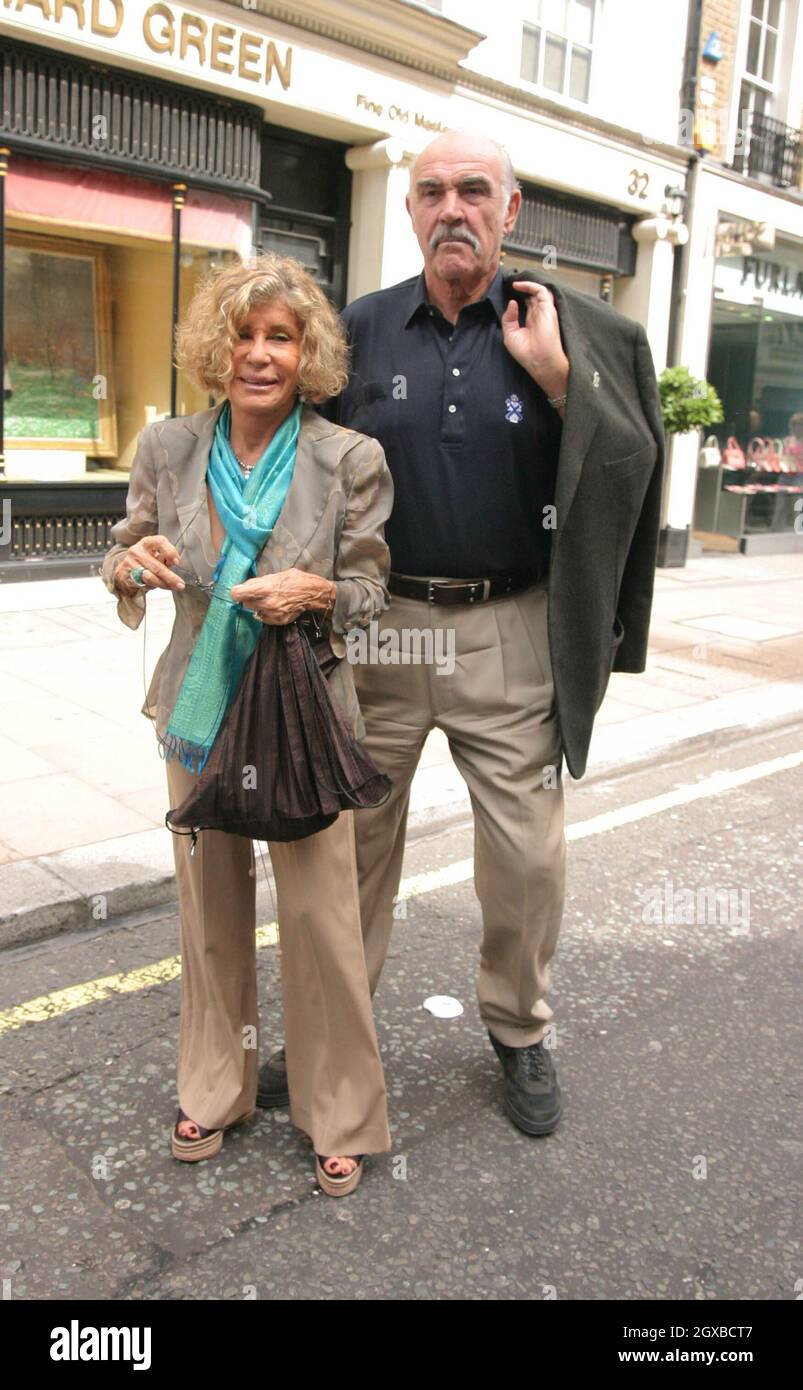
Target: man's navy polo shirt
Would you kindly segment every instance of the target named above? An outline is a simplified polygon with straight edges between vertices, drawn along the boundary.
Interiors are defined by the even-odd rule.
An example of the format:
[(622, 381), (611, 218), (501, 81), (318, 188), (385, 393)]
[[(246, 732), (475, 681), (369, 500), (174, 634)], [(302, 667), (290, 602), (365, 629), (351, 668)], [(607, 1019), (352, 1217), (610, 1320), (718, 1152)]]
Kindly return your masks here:
[(342, 314), (352, 348), (351, 376), (344, 393), (321, 408), (328, 419), (376, 438), (384, 448), (395, 488), (394, 507), (386, 529), (393, 571), (420, 576), (477, 577), (529, 573), (549, 558), (551, 530), (544, 523), (545, 511), (553, 502), (562, 421), (537, 385), (504, 347), (500, 320), (506, 306), (500, 268), (485, 298), (462, 309), (454, 326), (428, 300), (423, 273), (396, 286), (367, 295), (347, 307)]

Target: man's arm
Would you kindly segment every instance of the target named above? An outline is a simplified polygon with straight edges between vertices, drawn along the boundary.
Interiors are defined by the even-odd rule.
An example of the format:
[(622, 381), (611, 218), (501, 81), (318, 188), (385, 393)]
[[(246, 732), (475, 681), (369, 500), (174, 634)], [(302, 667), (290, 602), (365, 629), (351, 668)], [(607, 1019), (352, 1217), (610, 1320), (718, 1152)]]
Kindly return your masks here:
[(640, 672), (645, 671), (657, 555), (665, 455), (665, 440), (659, 394), (652, 357), (645, 331), (638, 324), (634, 346), (635, 373), (644, 415), (658, 444), (658, 451), (650, 481), (625, 563), (617, 610), (624, 629), (624, 637), (616, 653), (612, 666), (613, 671)]

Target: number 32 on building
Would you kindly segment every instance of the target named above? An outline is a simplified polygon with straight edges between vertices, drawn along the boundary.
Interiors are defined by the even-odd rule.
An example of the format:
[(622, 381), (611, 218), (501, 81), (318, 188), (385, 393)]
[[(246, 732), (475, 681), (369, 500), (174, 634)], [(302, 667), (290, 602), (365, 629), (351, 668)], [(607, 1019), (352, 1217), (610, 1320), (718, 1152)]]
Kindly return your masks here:
[(632, 195), (638, 195), (639, 198), (644, 199), (647, 197), (647, 189), (649, 182), (649, 174), (646, 172), (641, 172), (633, 168), (630, 172), (630, 181), (627, 186), (628, 193)]

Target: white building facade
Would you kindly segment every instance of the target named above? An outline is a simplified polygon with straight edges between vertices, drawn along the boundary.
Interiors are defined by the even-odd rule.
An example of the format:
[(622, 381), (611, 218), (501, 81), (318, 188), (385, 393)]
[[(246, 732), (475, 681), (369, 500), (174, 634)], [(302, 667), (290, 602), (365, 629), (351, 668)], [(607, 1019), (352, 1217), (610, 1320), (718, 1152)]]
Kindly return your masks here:
[[(108, 514), (121, 505), (137, 432), (149, 418), (206, 405), (169, 367), (171, 295), (178, 312), (205, 266), (254, 249), (280, 249), (309, 263), (340, 304), (415, 274), (422, 262), (404, 207), (411, 159), (438, 132), (456, 128), (492, 136), (507, 147), (525, 196), (522, 214), (505, 252), (508, 266), (546, 265), (555, 278), (606, 300), (645, 325), (658, 373), (666, 365), (679, 258), (687, 239), (683, 203), (689, 152), (678, 141), (678, 108), (688, 21), (686, 0), (640, 3), (635, 0), (482, 0), (444, 0), (437, 6), (394, 0), (301, 0), (148, 4), (145, 0), (8, 0), (0, 10), (0, 46), (7, 47), (5, 222), (6, 265), (18, 276), (6, 298), (6, 335), (13, 345), (4, 439), (5, 476), (19, 492), (18, 515), (48, 482), (64, 492), (108, 488)], [(26, 285), (37, 255), (70, 267), (79, 296), (81, 256), (95, 268), (95, 347), (105, 345), (111, 384), (98, 417), (73, 428), (65, 412), (50, 421), (37, 414), (36, 380), (44, 368), (31, 350)], [(776, 196), (707, 170), (698, 181), (678, 358), (704, 374), (715, 269), (710, 237), (722, 209), (746, 206), (776, 222)], [(695, 461), (677, 449), (665, 500), (670, 527), (688, 531), (693, 514)], [(66, 563), (32, 513), (32, 525), (0, 563)], [(82, 132), (68, 95), (79, 88), (106, 122), (96, 143)], [(216, 113), (216, 157), (199, 168), (206, 104)], [(803, 239), (803, 209), (790, 194), (783, 235)], [(92, 344), (78, 344), (64, 372), (91, 356)], [(153, 125), (161, 102), (163, 117), (157, 142)], [(50, 506), (54, 527), (67, 504)], [(59, 97), (59, 67), (71, 72)], [(78, 533), (70, 533), (78, 573)]]

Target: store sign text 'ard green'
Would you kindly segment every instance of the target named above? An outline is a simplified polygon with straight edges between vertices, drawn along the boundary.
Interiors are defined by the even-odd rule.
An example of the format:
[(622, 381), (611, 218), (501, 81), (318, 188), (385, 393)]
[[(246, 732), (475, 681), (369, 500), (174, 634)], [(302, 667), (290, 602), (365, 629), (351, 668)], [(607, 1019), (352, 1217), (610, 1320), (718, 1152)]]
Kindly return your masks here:
[(142, 12), (142, 0), (0, 0), (0, 12), (26, 13), (59, 26), (65, 32), (92, 35), (108, 39), (117, 37), (131, 16), (126, 7), (132, 4), (134, 16), (142, 15), (140, 38), (151, 53), (190, 62), (210, 71), (236, 76), (260, 84), (269, 85), (275, 76), (286, 91), (291, 82), (292, 48), (288, 46), (281, 52), (275, 43), (263, 35), (229, 24), (211, 21), (175, 5), (154, 2)]

